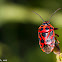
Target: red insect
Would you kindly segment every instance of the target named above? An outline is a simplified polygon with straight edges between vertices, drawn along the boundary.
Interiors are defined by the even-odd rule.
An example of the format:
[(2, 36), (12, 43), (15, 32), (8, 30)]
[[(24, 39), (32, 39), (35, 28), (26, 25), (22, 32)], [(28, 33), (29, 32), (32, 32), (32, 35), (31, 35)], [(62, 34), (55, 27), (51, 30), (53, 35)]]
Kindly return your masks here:
[[(44, 21), (40, 15), (35, 12), (33, 13), (35, 13), (40, 16), (40, 17), (43, 21), (42, 25), (38, 28), (38, 32), (39, 44), (42, 51), (48, 54), (53, 51), (55, 54), (59, 54), (60, 52), (59, 44), (60, 42), (56, 39), (55, 35), (59, 37), (59, 35), (57, 34), (55, 34), (54, 30), (57, 30), (59, 28), (54, 28), (50, 23), (50, 20), (51, 18), (54, 14), (55, 13), (59, 10), (62, 8), (60, 8), (56, 10), (51, 16), (49, 20), (49, 21)], [(58, 42), (55, 42), (56, 41)]]

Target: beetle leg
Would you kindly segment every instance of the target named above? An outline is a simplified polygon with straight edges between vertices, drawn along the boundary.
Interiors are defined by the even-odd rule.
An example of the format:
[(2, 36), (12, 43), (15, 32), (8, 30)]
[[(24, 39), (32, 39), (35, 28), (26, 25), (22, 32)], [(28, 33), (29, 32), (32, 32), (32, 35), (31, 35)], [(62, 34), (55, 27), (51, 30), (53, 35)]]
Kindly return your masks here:
[(60, 43), (56, 38), (55, 36), (55, 40), (59, 43)]
[(59, 28), (54, 28), (54, 30), (57, 30)]
[(57, 35), (56, 33), (55, 35), (59, 37), (58, 33)]
[(60, 54), (60, 50), (59, 46), (57, 42), (55, 42), (55, 46), (53, 51), (55, 55), (56, 54)]

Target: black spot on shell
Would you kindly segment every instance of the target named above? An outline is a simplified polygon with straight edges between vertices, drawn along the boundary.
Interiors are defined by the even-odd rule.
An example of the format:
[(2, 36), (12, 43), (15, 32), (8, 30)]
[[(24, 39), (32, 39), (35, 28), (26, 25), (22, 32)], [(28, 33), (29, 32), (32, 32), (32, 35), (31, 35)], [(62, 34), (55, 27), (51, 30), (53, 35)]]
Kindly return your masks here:
[(42, 39), (41, 35), (40, 36)]
[(47, 30), (50, 29), (46, 27), (45, 29)]
[(51, 26), (50, 29), (53, 29)]
[(42, 46), (42, 45), (41, 44), (41, 46)]
[(50, 26), (49, 24), (48, 26)]
[(40, 35), (40, 32), (39, 33)]
[(40, 42), (40, 37), (39, 40)]
[(51, 37), (53, 35), (53, 31), (51, 31), (50, 34)]
[(41, 43), (44, 43), (44, 40), (42, 38)]
[(42, 27), (40, 31), (44, 30), (43, 29)]
[(48, 46), (44, 44), (44, 47), (46, 47)]
[(44, 33), (41, 34), (43, 35), (41, 36), (46, 37), (46, 34)]
[(42, 25), (41, 27), (43, 27)]

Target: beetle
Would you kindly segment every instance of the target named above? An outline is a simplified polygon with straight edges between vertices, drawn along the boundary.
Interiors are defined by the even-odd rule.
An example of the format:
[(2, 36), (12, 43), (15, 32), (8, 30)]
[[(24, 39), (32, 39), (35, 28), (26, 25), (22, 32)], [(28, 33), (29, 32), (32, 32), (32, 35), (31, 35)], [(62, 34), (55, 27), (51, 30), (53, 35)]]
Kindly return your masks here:
[[(54, 28), (50, 23), (50, 20), (53, 15), (59, 10), (62, 8), (58, 8), (51, 16), (49, 20), (49, 21), (44, 21), (43, 19), (38, 13), (34, 12), (36, 14), (39, 16), (40, 16), (40, 17), (43, 21), (42, 25), (40, 25), (39, 29), (38, 27), (38, 32), (39, 44), (42, 51), (48, 54), (52, 52), (53, 50), (54, 54), (60, 54), (60, 52), (59, 43), (60, 43), (55, 36), (55, 34), (58, 38), (60, 36), (53, 31), (58, 29), (59, 28)], [(57, 41), (57, 42), (56, 43), (56, 41)]]

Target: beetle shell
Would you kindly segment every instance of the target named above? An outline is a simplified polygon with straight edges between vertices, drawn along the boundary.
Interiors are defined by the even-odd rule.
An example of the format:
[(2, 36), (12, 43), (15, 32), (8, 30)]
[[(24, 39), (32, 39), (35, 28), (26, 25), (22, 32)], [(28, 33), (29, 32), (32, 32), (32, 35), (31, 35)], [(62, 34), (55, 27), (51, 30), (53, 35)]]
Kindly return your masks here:
[(55, 39), (54, 35), (55, 37), (54, 28), (51, 24), (50, 25), (48, 21), (47, 21), (42, 24), (44, 25), (42, 25), (38, 28), (38, 32), (39, 44), (42, 51), (48, 54), (53, 51), (55, 44)]

